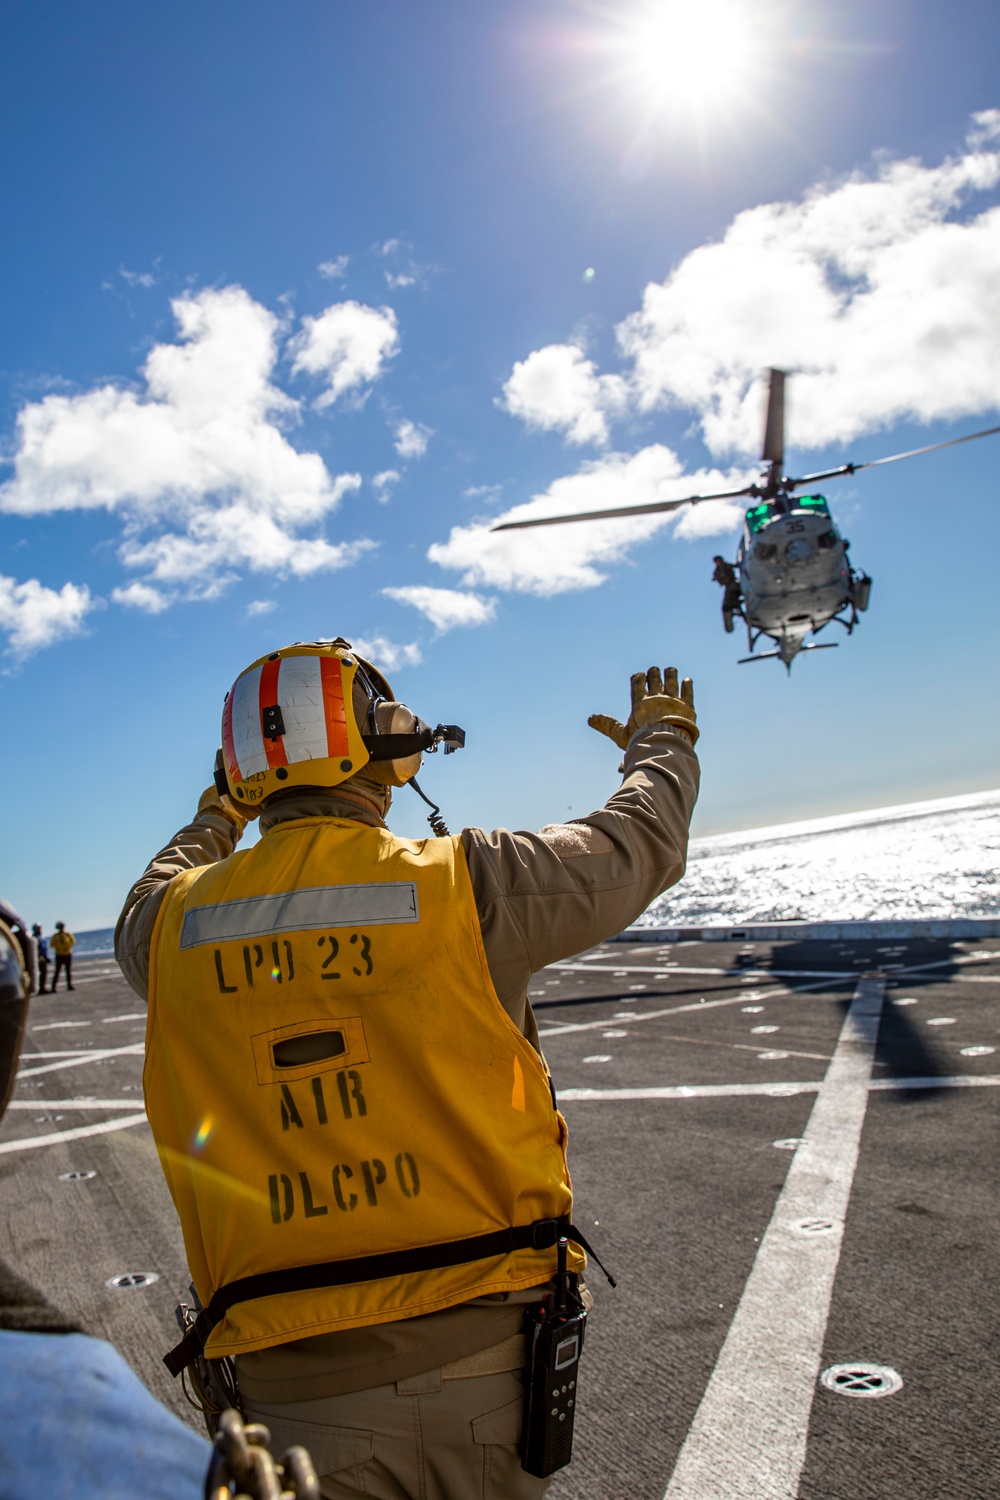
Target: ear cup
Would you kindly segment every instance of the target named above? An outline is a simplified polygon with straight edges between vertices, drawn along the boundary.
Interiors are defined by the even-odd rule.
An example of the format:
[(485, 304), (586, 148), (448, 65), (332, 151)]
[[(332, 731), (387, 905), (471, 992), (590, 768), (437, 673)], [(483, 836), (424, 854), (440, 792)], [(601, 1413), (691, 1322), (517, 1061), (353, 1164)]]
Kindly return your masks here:
[[(409, 756), (388, 761), (370, 761), (365, 770), (377, 784), (392, 787), (402, 787), (417, 774), (422, 764), (422, 754), (418, 752)], [(381, 734), (408, 734), (417, 732), (420, 726), (418, 718), (406, 705), (395, 702), (380, 702), (375, 709), (376, 729)]]

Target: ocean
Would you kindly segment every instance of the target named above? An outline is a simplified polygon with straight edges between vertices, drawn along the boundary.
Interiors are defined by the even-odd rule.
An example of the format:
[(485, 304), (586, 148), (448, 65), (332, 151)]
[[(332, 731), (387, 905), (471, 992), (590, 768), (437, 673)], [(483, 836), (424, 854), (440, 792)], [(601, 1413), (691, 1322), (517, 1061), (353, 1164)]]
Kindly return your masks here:
[[(652, 904), (635, 926), (689, 926), (794, 920), (849, 920), (1000, 916), (1000, 790), (904, 805), (692, 840), (687, 873), (679, 886)], [(80, 957), (104, 956), (113, 952), (113, 928), (76, 933)]]
[(114, 928), (109, 928), (89, 930), (75, 933), (76, 940), (75, 957), (88, 957), (105, 956), (113, 954), (113, 946)]
[(740, 924), (786, 920), (885, 920), (1000, 916), (1000, 792), (995, 791), (897, 806), (692, 840), (686, 874), (679, 885), (652, 904), (635, 926), (686, 926)]

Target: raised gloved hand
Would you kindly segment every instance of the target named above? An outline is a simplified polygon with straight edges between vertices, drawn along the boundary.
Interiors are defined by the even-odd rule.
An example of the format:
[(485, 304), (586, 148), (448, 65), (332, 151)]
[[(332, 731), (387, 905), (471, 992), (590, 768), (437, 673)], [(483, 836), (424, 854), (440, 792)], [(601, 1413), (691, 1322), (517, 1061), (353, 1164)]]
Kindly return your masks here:
[(228, 795), (220, 795), (214, 783), (202, 793), (198, 803), (197, 814), (200, 815), (205, 812), (215, 812), (227, 818), (236, 828), (237, 838), (241, 837), (249, 818), (234, 804)]
[(588, 725), (610, 738), (620, 749), (625, 750), (632, 736), (640, 729), (661, 723), (669, 724), (682, 730), (694, 745), (699, 737), (693, 700), (693, 686), (691, 678), (685, 678), (678, 689), (678, 673), (675, 667), (665, 668), (662, 675), (659, 667), (651, 667), (648, 671), (633, 674), (631, 678), (632, 711), (626, 725), (607, 715), (597, 714), (589, 716)]

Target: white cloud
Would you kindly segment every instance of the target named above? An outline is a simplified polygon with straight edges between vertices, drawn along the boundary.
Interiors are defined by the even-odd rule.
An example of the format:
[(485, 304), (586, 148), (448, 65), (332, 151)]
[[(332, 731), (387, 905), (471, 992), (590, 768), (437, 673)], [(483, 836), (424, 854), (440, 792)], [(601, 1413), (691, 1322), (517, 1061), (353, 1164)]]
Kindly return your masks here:
[(584, 465), (577, 473), (559, 478), (543, 493), (489, 521), (453, 528), (447, 542), (432, 545), (427, 556), (443, 567), (461, 571), (463, 584), (550, 595), (597, 585), (606, 577), (594, 564), (621, 561), (630, 546), (673, 524), (677, 534), (687, 537), (713, 535), (732, 530), (742, 514), (738, 503), (712, 502), (675, 513), (499, 533), (489, 530), (496, 521), (555, 515), (663, 500), (739, 486), (756, 476), (745, 471), (724, 473), (714, 470), (685, 474), (678, 458), (671, 450), (657, 443), (632, 455), (612, 454)]
[(815, 447), (848, 440), (898, 421), (951, 419), (994, 410), (1000, 403), (1000, 208), (990, 206), (976, 216), (964, 213), (969, 200), (1000, 182), (1000, 111), (976, 115), (967, 152), (933, 167), (916, 160), (881, 162), (874, 174), (814, 188), (799, 202), (769, 203), (738, 214), (718, 243), (702, 246), (685, 257), (664, 283), (647, 286), (642, 307), (618, 329), (622, 352), (633, 361), (632, 391), (640, 410), (678, 404), (698, 411), (705, 440), (713, 452), (760, 451), (763, 407), (762, 367), (773, 364), (794, 371), (786, 439), (791, 447)]
[[(242, 565), (255, 572), (271, 572), (299, 578), (351, 565), (377, 544), (369, 540), (333, 544), (321, 537), (301, 537), (291, 534), (282, 518), (258, 511), (246, 504), (240, 502), (205, 509), (189, 519), (187, 536), (166, 532), (146, 542), (127, 536), (121, 547), (121, 557), (128, 567), (148, 570), (148, 577), (166, 583), (189, 582), (196, 597), (212, 597), (236, 575), (233, 570)], [(360, 485), (360, 476), (341, 476), (337, 496)]]
[(134, 579), (128, 586), (113, 589), (111, 597), (114, 602), (125, 607), (135, 608), (151, 614), (158, 614), (167, 609), (172, 601), (170, 596), (147, 584)]
[(493, 598), (485, 600), (477, 595), (449, 589), (421, 586), (407, 586), (382, 589), (383, 594), (399, 602), (413, 606), (426, 616), (440, 634), (454, 627), (479, 625), (492, 620), (495, 616), (496, 602)]
[(397, 644), (380, 635), (369, 638), (352, 637), (352, 645), (359, 654), (390, 674), (401, 667), (410, 667), (420, 665), (422, 661), (422, 655), (418, 643)]
[[(647, 286), (641, 308), (618, 327), (620, 348), (632, 366), (623, 377), (602, 375), (573, 345), (547, 346), (518, 364), (504, 388), (505, 408), (535, 425), (563, 430), (571, 441), (605, 441), (608, 416), (624, 408), (639, 413), (670, 406), (693, 409), (712, 453), (759, 453), (764, 411), (763, 368), (772, 365), (793, 370), (786, 438), (790, 449), (841, 443), (904, 419), (926, 422), (994, 411), (1000, 404), (1000, 206), (969, 213), (969, 200), (1000, 185), (1000, 109), (975, 115), (965, 152), (936, 166), (882, 159), (872, 173), (813, 188), (800, 202), (766, 204), (737, 215), (718, 243), (701, 246), (684, 258), (664, 283)], [(739, 523), (740, 502), (711, 502), (663, 516), (492, 534), (488, 522), (456, 528), (428, 552), (432, 561), (460, 573), (463, 584), (550, 594), (601, 583), (601, 566), (622, 560), (630, 545), (667, 526), (684, 539), (719, 534)], [(553, 482), (546, 491), (497, 520), (610, 508), (736, 487), (757, 478), (755, 470), (684, 472), (674, 452), (656, 443), (633, 455), (611, 454)]]
[(555, 344), (533, 351), (525, 360), (517, 362), (503, 389), (503, 397), (499, 404), (532, 427), (562, 431), (573, 444), (605, 444), (609, 441), (608, 415), (620, 412), (625, 406), (626, 389), (624, 379), (615, 375), (597, 376), (595, 365), (575, 345)]
[(252, 618), (266, 615), (274, 611), (276, 604), (274, 600), (252, 600), (246, 607), (246, 613), (247, 617)]
[(427, 264), (421, 264), (405, 254), (410, 247), (397, 238), (391, 238), (374, 247), (377, 254), (386, 259), (397, 258), (397, 270), (383, 269), (383, 275), (387, 285), (392, 290), (404, 290), (416, 286), (425, 288), (431, 275), (441, 268)]
[(344, 279), (350, 262), (350, 257), (344, 254), (318, 264), (317, 269), (320, 275), (326, 279)]
[(395, 431), (396, 435), (394, 446), (397, 453), (404, 459), (409, 459), (423, 456), (427, 449), (429, 440), (433, 433), (432, 429), (404, 418), (397, 425)]
[(398, 483), (401, 478), (400, 472), (394, 469), (388, 469), (375, 474), (371, 481), (379, 502), (385, 504), (389, 500), (391, 487)]
[(320, 408), (330, 405), (348, 391), (376, 380), (383, 372), (386, 362), (396, 354), (399, 347), (396, 315), (390, 307), (374, 308), (353, 301), (347, 301), (329, 306), (317, 317), (304, 317), (302, 331), (291, 344), (294, 355), (292, 371), (326, 375), (328, 387), (314, 404)]
[(85, 616), (100, 603), (92, 597), (87, 587), (67, 583), (59, 590), (50, 589), (34, 579), (21, 583), (10, 577), (0, 576), (0, 629), (8, 635), (8, 653), (17, 657), (23, 657), (67, 637), (81, 633)]
[(151, 272), (133, 272), (121, 265), (118, 273), (128, 286), (148, 289), (154, 286), (156, 282), (156, 276)]
[(50, 395), (23, 408), (18, 417), (13, 478), (0, 487), (0, 510), (29, 516), (67, 510), (103, 508), (122, 515), (126, 533), (119, 553), (128, 567), (147, 570), (147, 583), (186, 584), (201, 596), (218, 590), (236, 569), (301, 576), (347, 565), (373, 542), (331, 543), (320, 534), (301, 536), (302, 527), (316, 528), (361, 481), (359, 474), (331, 475), (319, 455), (294, 450), (277, 423), (295, 414), (297, 404), (271, 383), (279, 324), (274, 315), (236, 286), (179, 297), (172, 303), (181, 341), (154, 346), (144, 365), (144, 387), (137, 390), (105, 385), (79, 395)]

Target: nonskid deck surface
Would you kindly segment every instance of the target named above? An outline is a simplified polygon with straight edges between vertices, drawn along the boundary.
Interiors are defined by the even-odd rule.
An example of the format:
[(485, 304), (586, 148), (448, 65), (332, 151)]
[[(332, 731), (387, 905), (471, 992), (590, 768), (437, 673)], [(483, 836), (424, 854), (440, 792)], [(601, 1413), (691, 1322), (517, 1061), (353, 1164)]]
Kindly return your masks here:
[[(995, 1127), (1000, 1079), (1000, 942), (610, 944), (537, 975), (532, 988), (543, 1045), (569, 1125), (578, 1221), (620, 1283), (612, 1292), (592, 1268), (596, 1307), (588, 1333), (573, 1465), (554, 1480), (552, 1500), (937, 1500), (945, 1494), (976, 1500), (1000, 1494), (1000, 1454), (991, 1345), (996, 1260)], [(76, 991), (34, 1000), (15, 1102), (0, 1130), (0, 1255), (96, 1335), (111, 1339), (160, 1399), (199, 1425), (159, 1358), (176, 1337), (173, 1308), (188, 1286), (181, 1239), (141, 1109), (143, 1010), (109, 959), (77, 963)], [(880, 1399), (846, 1397), (815, 1378), (836, 1364), (891, 1366), (904, 1386)], [(160, 1278), (121, 1290), (106, 1283), (139, 1272)]]

